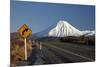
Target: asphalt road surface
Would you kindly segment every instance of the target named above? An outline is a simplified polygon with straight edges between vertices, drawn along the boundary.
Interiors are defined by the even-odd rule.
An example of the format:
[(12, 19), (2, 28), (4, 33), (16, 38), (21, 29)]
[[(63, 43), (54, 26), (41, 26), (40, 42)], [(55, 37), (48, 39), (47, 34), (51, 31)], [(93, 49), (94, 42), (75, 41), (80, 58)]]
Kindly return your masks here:
[(61, 60), (62, 60), (62, 64), (64, 61), (64, 63), (77, 62), (81, 62), (90, 61), (94, 61), (95, 59), (95, 50), (93, 46), (79, 45), (71, 43), (44, 43), (44, 46), (43, 44), (44, 48), (46, 48), (55, 55)]
[(52, 64), (67, 63), (82, 62), (95, 61), (95, 47), (94, 46), (90, 46), (82, 44), (67, 43), (59, 42), (54, 42), (50, 41), (52, 42), (42, 42), (42, 49), (40, 50), (39, 48), (33, 47), (32, 53), (30, 57), (29, 57), (27, 61), (27, 65), (37, 65), (48, 64)]

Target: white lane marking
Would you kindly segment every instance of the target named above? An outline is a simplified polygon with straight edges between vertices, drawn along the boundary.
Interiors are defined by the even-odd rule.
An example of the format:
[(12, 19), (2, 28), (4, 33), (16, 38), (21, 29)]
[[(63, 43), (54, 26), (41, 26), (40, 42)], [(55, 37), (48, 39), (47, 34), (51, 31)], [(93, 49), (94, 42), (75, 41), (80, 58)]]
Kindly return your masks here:
[(92, 61), (94, 60), (87, 57), (83, 56), (82, 56), (78, 54), (74, 53), (71, 51), (63, 49), (53, 45), (52, 44), (52, 47), (50, 43), (49, 46), (57, 49), (61, 50), (66, 53), (72, 54), (79, 57), (86, 59), (90, 61)]

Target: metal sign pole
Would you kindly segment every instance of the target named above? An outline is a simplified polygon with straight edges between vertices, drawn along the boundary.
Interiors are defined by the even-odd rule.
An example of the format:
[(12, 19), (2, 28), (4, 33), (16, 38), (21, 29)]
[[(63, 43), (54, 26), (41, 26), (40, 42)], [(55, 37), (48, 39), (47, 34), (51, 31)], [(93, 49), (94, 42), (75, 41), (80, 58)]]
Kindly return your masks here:
[(25, 47), (25, 60), (27, 60), (27, 47), (26, 38), (24, 39)]

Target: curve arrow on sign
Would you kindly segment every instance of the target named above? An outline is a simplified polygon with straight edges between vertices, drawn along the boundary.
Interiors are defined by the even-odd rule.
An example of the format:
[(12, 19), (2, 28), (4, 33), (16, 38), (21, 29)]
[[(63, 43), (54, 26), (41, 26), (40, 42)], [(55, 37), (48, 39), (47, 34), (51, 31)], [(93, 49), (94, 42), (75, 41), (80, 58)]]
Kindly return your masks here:
[(24, 33), (28, 31), (28, 28), (27, 28), (23, 30), (22, 35), (24, 35)]

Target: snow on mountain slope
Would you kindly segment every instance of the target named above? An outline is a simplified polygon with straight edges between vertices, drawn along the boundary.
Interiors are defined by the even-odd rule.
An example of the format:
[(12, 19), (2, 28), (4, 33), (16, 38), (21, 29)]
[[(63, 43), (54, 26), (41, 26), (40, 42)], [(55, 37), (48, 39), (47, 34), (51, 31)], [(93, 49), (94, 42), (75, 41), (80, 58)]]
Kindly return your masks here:
[(48, 36), (60, 37), (69, 36), (78, 36), (82, 35), (82, 32), (77, 29), (70, 24), (66, 21), (61, 20), (61, 21), (58, 22), (55, 28), (51, 29), (48, 34)]
[(95, 35), (95, 31), (86, 30), (84, 31), (80, 31), (84, 34), (82, 35), (89, 36)]
[(90, 36), (95, 35), (95, 31), (85, 30), (86, 31), (81, 31), (77, 29), (70, 24), (66, 21), (60, 20), (62, 21), (59, 21), (56, 25), (56, 23), (41, 31), (34, 34), (35, 35), (38, 37), (47, 37), (45, 36), (49, 37), (47, 36), (59, 37), (72, 36), (79, 36), (83, 35), (86, 36)]

